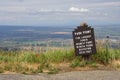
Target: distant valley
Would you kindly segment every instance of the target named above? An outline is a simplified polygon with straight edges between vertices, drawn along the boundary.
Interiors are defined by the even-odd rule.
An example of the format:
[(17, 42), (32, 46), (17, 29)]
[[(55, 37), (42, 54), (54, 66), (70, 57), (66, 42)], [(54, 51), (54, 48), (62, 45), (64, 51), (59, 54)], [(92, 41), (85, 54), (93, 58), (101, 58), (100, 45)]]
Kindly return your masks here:
[[(34, 45), (41, 46), (47, 46), (48, 43), (49, 45), (50, 46), (60, 47), (63, 46), (72, 46), (72, 32), (76, 26), (70, 27), (44, 27), (40, 26), (42, 27), (26, 26), (2, 26), (1, 24), (0, 29), (0, 47), (9, 47), (11, 48), (25, 46), (36, 46)], [(103, 39), (105, 39), (107, 35), (108, 37), (109, 35), (110, 39), (120, 41), (120, 25), (112, 25), (108, 26), (92, 26), (94, 27), (95, 35), (96, 40)]]

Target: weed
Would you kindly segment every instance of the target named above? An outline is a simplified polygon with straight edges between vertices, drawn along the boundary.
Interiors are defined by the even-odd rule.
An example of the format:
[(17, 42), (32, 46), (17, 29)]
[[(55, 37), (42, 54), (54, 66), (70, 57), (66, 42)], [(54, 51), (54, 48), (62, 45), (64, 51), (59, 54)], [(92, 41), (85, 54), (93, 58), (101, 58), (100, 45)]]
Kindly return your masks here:
[(0, 67), (0, 73), (4, 73), (4, 68), (2, 67)]
[(7, 63), (4, 67), (4, 70), (8, 71), (12, 71), (12, 65), (8, 63), (8, 65)]
[(97, 63), (91, 60), (87, 61), (82, 60), (79, 64), (79, 67), (91, 66), (92, 67), (97, 67)]
[(86, 62), (85, 61), (81, 61), (83, 62), (80, 62), (79, 67), (85, 67), (86, 66)]
[[(31, 73), (34, 73), (35, 74), (35, 73), (38, 73), (39, 71), (37, 69), (33, 69), (33, 68), (30, 69)], [(41, 72), (41, 71), (40, 72)]]
[(98, 49), (97, 53), (94, 55), (92, 55), (92, 60), (96, 62), (99, 62), (106, 65), (110, 63), (111, 63), (112, 60), (115, 60), (120, 58), (120, 50), (108, 49), (110, 50), (106, 49)]
[(22, 70), (21, 74), (27, 74), (27, 72), (23, 71)]
[(80, 65), (80, 61), (77, 57), (76, 59), (74, 59), (71, 63), (70, 67), (74, 68)]
[(38, 73), (42, 73), (43, 71), (44, 65), (42, 64), (41, 63), (38, 67), (37, 71)]
[(14, 67), (14, 69), (16, 72), (20, 72), (24, 70), (23, 69), (22, 65), (18, 64)]
[(48, 74), (57, 74), (59, 71), (59, 69), (52, 67), (51, 69), (50, 67)]

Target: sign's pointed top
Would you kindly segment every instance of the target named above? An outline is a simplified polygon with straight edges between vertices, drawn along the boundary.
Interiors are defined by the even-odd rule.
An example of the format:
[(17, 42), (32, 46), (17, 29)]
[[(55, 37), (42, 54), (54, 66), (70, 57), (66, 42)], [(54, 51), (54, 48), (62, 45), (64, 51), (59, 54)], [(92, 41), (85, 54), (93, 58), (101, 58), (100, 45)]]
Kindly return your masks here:
[(82, 22), (81, 24), (80, 22), (80, 27), (88, 27), (87, 23), (86, 22)]

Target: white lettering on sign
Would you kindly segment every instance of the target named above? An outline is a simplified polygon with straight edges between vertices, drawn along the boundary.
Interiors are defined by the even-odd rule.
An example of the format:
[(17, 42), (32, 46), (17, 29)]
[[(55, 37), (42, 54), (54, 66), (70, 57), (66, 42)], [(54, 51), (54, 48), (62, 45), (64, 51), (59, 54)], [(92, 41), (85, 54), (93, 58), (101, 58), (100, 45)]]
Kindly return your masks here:
[(84, 48), (85, 46), (86, 45), (82, 45), (80, 46), (76, 46), (76, 48)]
[(75, 39), (80, 39), (80, 37), (75, 37)]
[(73, 34), (77, 35), (81, 35), (83, 33), (81, 32), (76, 32)]
[(88, 31), (83, 31), (83, 34), (86, 34), (91, 33), (91, 30), (86, 30)]
[(78, 53), (80, 54), (85, 54), (85, 51), (81, 52)]
[(87, 47), (89, 48), (82, 48), (78, 50), (80, 51), (87, 50), (91, 50), (91, 47)]
[(92, 41), (88, 41), (88, 42), (85, 43), (87, 44), (92, 44)]
[(82, 43), (76, 43), (76, 45), (82, 45)]
[(93, 44), (89, 44), (87, 45), (85, 46), (87, 47), (93, 47)]
[(93, 51), (90, 50), (88, 51), (85, 52), (87, 53), (91, 53)]
[(88, 41), (88, 39), (82, 39), (79, 41)]
[(83, 51), (79, 51), (79, 54), (89, 53), (93, 52), (90, 50), (87, 50)]
[(87, 34), (91, 33), (91, 30), (86, 30), (88, 31), (76, 32), (75, 31), (74, 35), (79, 36), (77, 35)]
[(90, 38), (92, 36), (90, 35), (86, 35), (86, 36), (81, 37), (83, 38)]

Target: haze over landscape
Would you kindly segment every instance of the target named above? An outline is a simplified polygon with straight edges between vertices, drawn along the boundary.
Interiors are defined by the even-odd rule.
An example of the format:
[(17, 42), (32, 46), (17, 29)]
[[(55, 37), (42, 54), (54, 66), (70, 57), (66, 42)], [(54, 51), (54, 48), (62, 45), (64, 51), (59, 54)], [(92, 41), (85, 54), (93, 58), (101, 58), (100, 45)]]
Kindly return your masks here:
[(75, 26), (80, 24), (80, 22), (86, 22), (89, 24), (94, 25), (115, 24), (119, 24), (120, 18), (119, 14), (120, 12), (120, 1), (118, 0), (80, 0), (42, 0), (0, 0), (0, 25), (15, 25), (40, 26)]

